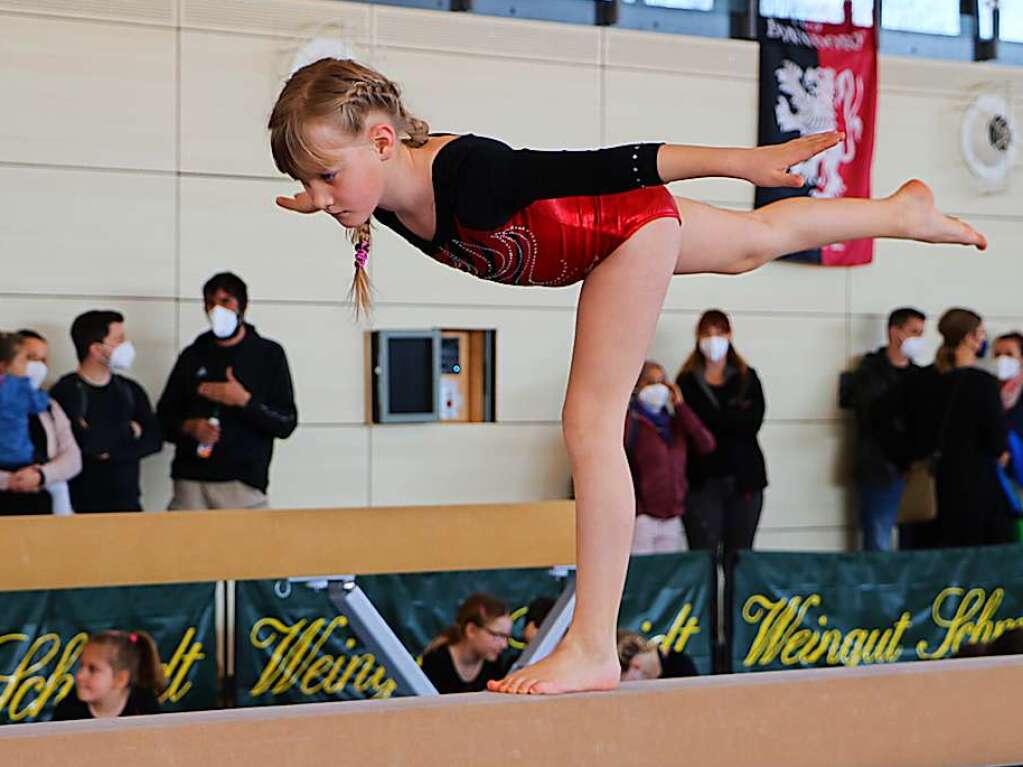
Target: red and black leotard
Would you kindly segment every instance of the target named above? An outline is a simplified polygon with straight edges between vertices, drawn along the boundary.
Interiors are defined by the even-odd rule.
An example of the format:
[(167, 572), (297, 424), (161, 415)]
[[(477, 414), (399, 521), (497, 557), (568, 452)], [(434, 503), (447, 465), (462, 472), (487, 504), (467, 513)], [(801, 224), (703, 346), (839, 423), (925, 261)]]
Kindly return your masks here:
[(559, 151), (514, 150), (499, 141), (465, 134), (443, 145), (434, 158), (432, 172), (436, 209), (436, 232), (432, 241), (413, 234), (391, 211), (376, 209), (375, 218), (436, 260), (484, 279), (515, 285), (565, 286), (579, 281), (643, 225), (656, 218), (681, 218), (674, 200), (657, 173), (657, 154), (660, 144), (637, 144), (592, 151)]

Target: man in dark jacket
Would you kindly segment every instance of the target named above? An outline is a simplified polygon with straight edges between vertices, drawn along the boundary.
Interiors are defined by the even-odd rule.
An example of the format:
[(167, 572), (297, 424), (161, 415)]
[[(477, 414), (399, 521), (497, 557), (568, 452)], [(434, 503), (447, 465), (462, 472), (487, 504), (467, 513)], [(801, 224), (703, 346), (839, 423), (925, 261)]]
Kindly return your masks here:
[[(898, 457), (906, 452), (900, 443), (906, 436), (903, 414), (893, 411), (891, 393), (906, 387), (910, 376), (919, 371), (913, 359), (920, 356), (926, 316), (917, 309), (906, 307), (892, 311), (888, 321), (888, 344), (864, 356), (854, 373), (842, 404), (854, 410), (857, 429), (855, 460), (855, 476), (860, 495), (860, 508), (864, 550), (893, 550), (893, 533), (905, 484), (905, 474), (909, 467)], [(882, 413), (882, 403), (888, 403)]]
[(140, 463), (143, 458), (160, 451), (162, 444), (159, 426), (146, 393), (139, 384), (123, 375), (133, 364), (135, 351), (125, 332), (124, 317), (118, 311), (86, 311), (73, 321), (71, 335), (79, 362), (77, 370), (62, 377), (50, 392), (71, 421), (74, 438), (82, 452), (82, 471), (69, 482), (71, 506), (77, 513), (141, 511)]
[(177, 446), (171, 472), (175, 487), (170, 509), (257, 508), (268, 506), (268, 477), (274, 439), (287, 439), (297, 426), (297, 415), (289, 366), (282, 346), (257, 334), (255, 327), (243, 321), (248, 302), (246, 283), (232, 273), (219, 273), (209, 280), (202, 291), (211, 328), (180, 354), (156, 409), (167, 439)]

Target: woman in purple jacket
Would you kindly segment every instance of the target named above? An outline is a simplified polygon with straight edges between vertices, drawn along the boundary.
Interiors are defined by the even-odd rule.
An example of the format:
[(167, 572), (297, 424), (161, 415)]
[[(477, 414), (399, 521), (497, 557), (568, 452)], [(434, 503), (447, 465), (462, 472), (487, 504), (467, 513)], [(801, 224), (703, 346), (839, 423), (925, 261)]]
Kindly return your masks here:
[(664, 368), (655, 362), (647, 361), (643, 366), (629, 408), (625, 430), (626, 450), (635, 488), (637, 516), (632, 549), (633, 554), (673, 553), (683, 550), (685, 541), (681, 519), (684, 514), (687, 491), (687, 457), (690, 445), (700, 454), (708, 454), (716, 448), (715, 438), (695, 413), (684, 402), (679, 387), (668, 381)]

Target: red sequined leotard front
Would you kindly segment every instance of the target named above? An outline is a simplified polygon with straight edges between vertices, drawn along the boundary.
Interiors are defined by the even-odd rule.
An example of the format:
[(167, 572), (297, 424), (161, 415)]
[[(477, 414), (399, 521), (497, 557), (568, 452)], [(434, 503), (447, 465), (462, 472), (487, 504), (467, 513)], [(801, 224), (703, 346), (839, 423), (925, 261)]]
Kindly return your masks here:
[(409, 230), (391, 212), (379, 209), (374, 216), (439, 262), (488, 280), (515, 285), (566, 286), (583, 279), (590, 271), (642, 226), (657, 218), (681, 219), (673, 197), (661, 182), (656, 170), (657, 144), (640, 144), (593, 151), (571, 152), (541, 152), (530, 150), (513, 150), (500, 142), (469, 135), (447, 142), (434, 158), (433, 177), (438, 226), (433, 240), (424, 240)]

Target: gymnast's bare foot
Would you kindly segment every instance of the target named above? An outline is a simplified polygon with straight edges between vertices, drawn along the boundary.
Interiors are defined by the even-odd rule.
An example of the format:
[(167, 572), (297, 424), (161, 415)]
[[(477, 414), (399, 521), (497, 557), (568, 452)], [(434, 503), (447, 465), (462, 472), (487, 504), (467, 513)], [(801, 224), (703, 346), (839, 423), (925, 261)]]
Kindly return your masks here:
[(951, 243), (976, 246), (979, 250), (987, 249), (987, 240), (983, 235), (964, 222), (954, 217), (943, 214), (935, 207), (933, 194), (927, 185), (921, 181), (913, 179), (903, 184), (889, 199), (902, 207), (901, 218), (905, 236), (911, 239), (933, 243)]
[(550, 656), (535, 664), (515, 672), (501, 680), (488, 682), (489, 691), (513, 694), (556, 694), (573, 692), (613, 690), (619, 685), (620, 667), (615, 649), (612, 645), (604, 652), (588, 651), (567, 636)]

